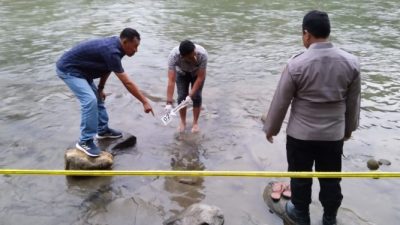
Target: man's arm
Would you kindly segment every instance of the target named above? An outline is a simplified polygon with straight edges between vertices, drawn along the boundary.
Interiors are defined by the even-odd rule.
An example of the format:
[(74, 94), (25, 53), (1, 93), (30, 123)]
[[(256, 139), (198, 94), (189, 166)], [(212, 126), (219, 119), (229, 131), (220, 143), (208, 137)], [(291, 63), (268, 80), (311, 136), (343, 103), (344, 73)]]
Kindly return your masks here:
[(98, 89), (99, 91), (104, 89), (106, 82), (110, 75), (110, 73), (107, 74), (102, 76), (101, 75), (100, 80), (98, 85)]
[(176, 78), (176, 71), (169, 69), (168, 72), (168, 77), (167, 94), (167, 104), (172, 105), (173, 99), (174, 90)]
[(202, 68), (198, 70), (197, 77), (195, 82), (190, 92), (189, 93), (190, 98), (194, 97), (193, 96), (199, 89), (203, 83), (205, 79), (206, 75), (206, 68)]
[(358, 72), (355, 78), (349, 87), (346, 100), (345, 126), (345, 140), (349, 139), (350, 138), (353, 131), (358, 127), (359, 121), (360, 108), (361, 96), (361, 80), (360, 73)]
[(101, 75), (99, 83), (97, 89), (98, 87), (98, 93), (101, 99), (102, 100), (104, 101), (106, 97), (105, 93), (104, 92), (105, 85), (107, 80), (109, 77), (110, 73), (107, 74), (102, 76)]
[(148, 102), (146, 97), (142, 94), (136, 84), (130, 79), (128, 74), (125, 72), (121, 73), (116, 73), (117, 76), (129, 92), (143, 104), (144, 110), (147, 113), (151, 112), (154, 116), (154, 113), (151, 106)]
[(266, 120), (264, 121), (264, 125), (263, 130), (265, 131), (267, 140), (271, 143), (273, 143), (273, 136), (276, 136), (279, 132), (284, 119), (288, 108), (291, 102), (296, 90), (294, 82), (288, 70), (288, 66), (287, 65), (282, 74), (276, 90), (268, 112)]

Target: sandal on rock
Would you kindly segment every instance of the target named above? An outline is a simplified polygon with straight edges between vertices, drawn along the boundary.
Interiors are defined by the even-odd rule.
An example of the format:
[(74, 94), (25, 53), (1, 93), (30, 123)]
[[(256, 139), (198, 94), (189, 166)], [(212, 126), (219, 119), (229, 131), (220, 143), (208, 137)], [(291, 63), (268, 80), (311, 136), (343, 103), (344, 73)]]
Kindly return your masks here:
[(292, 198), (291, 197), (291, 191), (290, 184), (285, 184), (285, 187), (283, 193), (282, 191), (282, 196), (288, 199)]
[(285, 184), (281, 182), (277, 182), (272, 184), (272, 193), (270, 195), (271, 199), (275, 201), (279, 201), (282, 195), (282, 194), (285, 190)]

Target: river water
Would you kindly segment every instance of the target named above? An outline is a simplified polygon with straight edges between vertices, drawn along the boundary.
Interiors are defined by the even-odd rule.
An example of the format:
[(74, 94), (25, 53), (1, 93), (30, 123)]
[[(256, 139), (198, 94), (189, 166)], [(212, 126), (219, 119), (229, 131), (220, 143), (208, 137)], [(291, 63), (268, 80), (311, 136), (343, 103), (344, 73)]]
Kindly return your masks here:
[[(41, 169), (64, 169), (64, 151), (73, 145), (78, 137), (80, 116), (78, 103), (66, 86), (55, 74), (55, 62), (63, 52), (82, 40), (119, 34), (124, 27), (133, 27), (141, 33), (142, 39), (138, 54), (131, 58), (125, 57), (122, 63), (132, 78), (151, 100), (157, 118), (161, 116), (165, 98), (167, 78), (167, 57), (171, 49), (184, 39), (189, 38), (205, 47), (209, 54), (208, 72), (203, 93), (204, 108), (200, 120), (201, 134), (176, 134), (178, 118), (165, 128), (159, 119), (143, 113), (141, 104), (129, 94), (115, 76), (110, 77), (106, 90), (110, 95), (106, 101), (112, 127), (134, 134), (139, 141), (135, 147), (117, 154), (114, 163), (114, 170), (170, 170), (185, 169), (208, 170), (256, 170), (285, 171), (287, 167), (285, 149), (285, 128), (275, 139), (275, 144), (268, 144), (262, 131), (261, 117), (268, 107), (281, 72), (289, 57), (304, 50), (301, 41), (301, 21), (304, 14), (310, 9), (320, 9), (329, 12), (332, 26), (331, 40), (338, 46), (360, 57), (362, 68), (362, 105), (360, 127), (344, 146), (343, 171), (367, 171), (366, 161), (372, 158), (390, 160), (392, 165), (380, 167), (381, 171), (400, 171), (400, 113), (399, 101), (400, 95), (400, 12), (397, 0), (339, 1), (286, 1), (236, 0), (124, 1), (85, 0), (53, 1), (49, 0), (27, 1), (1, 0), (0, 5), (0, 168)], [(183, 182), (175, 178), (153, 177), (119, 177), (72, 181), (60, 176), (4, 176), (0, 176), (0, 224), (157, 224), (196, 202), (216, 205), (224, 211), (226, 225), (281, 224), (280, 220), (268, 211), (262, 199), (262, 191), (269, 181), (275, 179), (206, 177)], [(342, 207), (373, 224), (397, 224), (400, 219), (399, 208), (398, 179), (346, 179), (342, 182), (344, 198)], [(318, 206), (318, 183), (315, 179), (312, 205)], [(320, 214), (312, 214), (313, 224), (320, 224)], [(132, 202), (142, 207), (134, 213)]]

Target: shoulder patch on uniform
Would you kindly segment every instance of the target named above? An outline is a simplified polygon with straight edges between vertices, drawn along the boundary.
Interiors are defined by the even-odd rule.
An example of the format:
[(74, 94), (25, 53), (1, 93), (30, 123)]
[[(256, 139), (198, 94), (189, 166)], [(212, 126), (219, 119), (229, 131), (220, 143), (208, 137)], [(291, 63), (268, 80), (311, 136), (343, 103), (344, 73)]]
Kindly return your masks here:
[(289, 59), (293, 59), (304, 53), (305, 52), (301, 52), (297, 54), (295, 54)]
[(354, 53), (350, 50), (342, 48), (337, 48), (349, 54), (353, 54)]

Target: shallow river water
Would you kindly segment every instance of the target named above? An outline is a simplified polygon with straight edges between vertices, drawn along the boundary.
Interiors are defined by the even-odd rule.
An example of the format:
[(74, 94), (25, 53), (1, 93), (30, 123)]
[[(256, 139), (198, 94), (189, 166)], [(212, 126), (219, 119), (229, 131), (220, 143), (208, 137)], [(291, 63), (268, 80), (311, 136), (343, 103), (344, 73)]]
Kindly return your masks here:
[[(106, 101), (112, 127), (135, 135), (138, 141), (136, 147), (121, 152), (114, 157), (114, 170), (254, 170), (285, 171), (287, 167), (285, 149), (285, 125), (274, 144), (267, 143), (259, 120), (269, 105), (282, 69), (290, 56), (304, 50), (301, 41), (301, 21), (304, 14), (311, 9), (320, 9), (329, 12), (332, 26), (331, 40), (338, 46), (360, 57), (362, 69), (362, 105), (360, 127), (344, 146), (343, 171), (368, 171), (366, 163), (370, 158), (390, 160), (391, 166), (381, 166), (381, 171), (400, 171), (400, 63), (400, 9), (396, 0), (311, 1), (225, 0), (117, 1), (87, 0), (53, 1), (49, 0), (27, 1), (1, 0), (0, 5), (0, 168), (37, 169), (64, 169), (64, 150), (74, 145), (79, 133), (79, 104), (65, 85), (55, 74), (55, 63), (62, 53), (80, 41), (97, 37), (116, 35), (125, 27), (133, 27), (141, 33), (142, 39), (139, 51), (133, 58), (124, 57), (123, 63), (126, 70), (150, 99), (156, 113), (156, 118), (143, 113), (141, 104), (126, 91), (114, 75), (110, 77), (105, 90), (110, 94)], [(144, 224), (157, 224), (196, 202), (219, 206), (224, 211), (226, 225), (249, 225), (282, 224), (281, 220), (269, 212), (262, 198), (262, 191), (268, 182), (276, 179), (206, 177), (180, 183), (176, 178), (154, 177), (119, 177), (72, 181), (62, 176), (2, 176), (0, 178), (0, 224), (39, 224), (43, 225), (64, 224)], [(209, 58), (206, 82), (203, 92), (204, 107), (200, 120), (201, 133), (177, 135), (178, 118), (165, 128), (159, 119), (164, 106), (167, 80), (167, 57), (171, 49), (188, 37), (208, 50)], [(373, 224), (396, 225), (400, 220), (400, 196), (397, 192), (400, 183), (399, 179), (385, 179), (345, 178), (342, 183), (344, 198), (342, 207)], [(314, 180), (313, 205), (318, 208), (318, 181)], [(312, 215), (313, 224), (320, 224), (320, 211)]]

